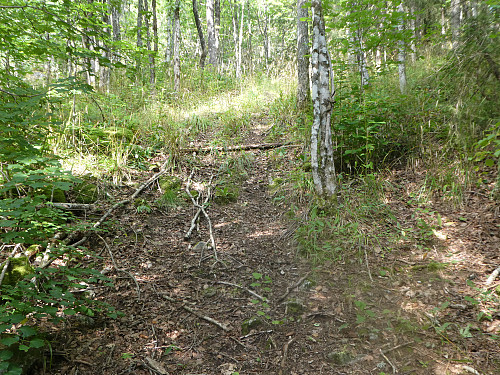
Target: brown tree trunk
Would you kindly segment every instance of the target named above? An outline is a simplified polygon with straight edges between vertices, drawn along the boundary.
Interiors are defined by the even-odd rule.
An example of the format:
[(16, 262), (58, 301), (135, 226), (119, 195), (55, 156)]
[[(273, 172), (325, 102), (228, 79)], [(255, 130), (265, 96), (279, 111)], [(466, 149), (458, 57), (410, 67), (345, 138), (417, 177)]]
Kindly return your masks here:
[(206, 44), (198, 11), (197, 0), (192, 0), (193, 13), (200, 43), (201, 52), (199, 65), (201, 69), (203, 69), (205, 65), (205, 61), (207, 53), (207, 49)]

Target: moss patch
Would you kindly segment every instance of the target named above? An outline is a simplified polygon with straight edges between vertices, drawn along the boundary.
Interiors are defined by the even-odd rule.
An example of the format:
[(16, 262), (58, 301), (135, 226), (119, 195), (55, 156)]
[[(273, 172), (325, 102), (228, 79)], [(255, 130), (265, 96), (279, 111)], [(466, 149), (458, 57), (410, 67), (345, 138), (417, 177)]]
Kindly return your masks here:
[(74, 186), (73, 191), (75, 195), (75, 202), (83, 204), (90, 204), (96, 202), (98, 198), (98, 188), (96, 184), (85, 181), (82, 182)]
[(9, 285), (13, 286), (17, 284), (17, 282), (23, 279), (34, 272), (33, 268), (31, 266), (27, 257), (20, 257), (18, 258), (10, 258), (10, 262), (7, 271), (3, 280), (2, 284)]

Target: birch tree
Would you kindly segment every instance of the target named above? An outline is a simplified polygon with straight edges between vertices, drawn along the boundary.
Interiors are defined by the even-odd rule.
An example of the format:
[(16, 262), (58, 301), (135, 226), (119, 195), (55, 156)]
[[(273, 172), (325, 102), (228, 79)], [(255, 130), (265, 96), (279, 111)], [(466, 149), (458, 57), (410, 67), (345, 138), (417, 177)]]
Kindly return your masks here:
[(308, 31), (308, 21), (303, 19), (308, 17), (308, 10), (305, 6), (307, 0), (298, 0), (297, 3), (297, 76), (298, 80), (297, 93), (297, 107), (300, 109), (306, 108), (309, 103), (310, 96), (309, 63), (309, 49), (308, 42), (309, 38)]
[(331, 69), (331, 64), (327, 48), (321, 0), (314, 0), (311, 2), (313, 26), (312, 49), (312, 94), (314, 113), (314, 117), (311, 134), (311, 162), (313, 179), (316, 190), (319, 195), (327, 197), (331, 197), (336, 191), (336, 181), (331, 128), (331, 113), (335, 92), (333, 82), (333, 75)]
[(180, 89), (180, 0), (176, 0), (174, 8), (174, 24), (173, 37), (174, 41), (173, 54), (173, 59), (174, 81), (174, 89), (177, 93)]
[(217, 58), (218, 53), (217, 49), (218, 45), (216, 38), (215, 11), (215, 0), (207, 0), (206, 5), (207, 32), (207, 43), (209, 59), (209, 64), (215, 67), (217, 66)]
[(402, 3), (400, 3), (397, 8), (399, 15), (399, 20), (397, 28), (399, 33), (398, 48), (398, 66), (399, 80), (400, 90), (402, 94), (406, 93), (407, 80), (406, 79), (406, 60), (405, 47), (405, 43), (403, 39), (404, 25), (404, 20), (403, 18), (404, 12)]

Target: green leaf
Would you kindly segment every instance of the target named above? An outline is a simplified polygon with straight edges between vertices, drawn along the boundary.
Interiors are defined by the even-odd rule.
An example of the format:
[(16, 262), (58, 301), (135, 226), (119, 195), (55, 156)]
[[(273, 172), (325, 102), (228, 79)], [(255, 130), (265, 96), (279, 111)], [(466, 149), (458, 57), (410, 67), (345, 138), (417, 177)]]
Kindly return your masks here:
[(38, 332), (33, 327), (29, 326), (22, 326), (17, 330), (21, 332), (23, 337), (29, 337), (34, 335)]
[(257, 315), (262, 316), (266, 315), (265, 314), (265, 312), (261, 311), (257, 311)]
[(258, 280), (262, 278), (263, 275), (260, 273), (254, 272), (256, 273), (252, 273), (252, 275), (254, 278), (254, 279)]
[(65, 309), (64, 312), (65, 315), (75, 315), (76, 313), (77, 312), (73, 309)]
[(0, 351), (0, 361), (6, 361), (13, 357), (13, 352), (9, 350), (5, 349)]
[(8, 336), (1, 339), (0, 338), (0, 342), (6, 346), (9, 346), (14, 344), (18, 342), (20, 338), (18, 338), (20, 337), (16, 335), (14, 336)]
[(494, 160), (490, 159), (486, 159), (488, 160), (485, 160), (485, 164), (487, 167), (491, 167), (494, 166), (495, 163)]
[(26, 352), (28, 352), (30, 348), (27, 346), (23, 344), (19, 345), (19, 350)]
[(32, 348), (39, 348), (44, 346), (46, 341), (40, 338), (36, 338), (32, 340), (31, 339), (29, 346)]

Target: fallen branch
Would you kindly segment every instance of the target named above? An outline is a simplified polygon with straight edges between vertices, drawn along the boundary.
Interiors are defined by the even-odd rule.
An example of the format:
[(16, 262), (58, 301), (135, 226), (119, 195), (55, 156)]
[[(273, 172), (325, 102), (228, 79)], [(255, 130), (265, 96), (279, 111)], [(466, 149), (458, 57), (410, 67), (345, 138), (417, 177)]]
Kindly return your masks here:
[(308, 272), (307, 274), (300, 279), (295, 284), (290, 287), (288, 287), (286, 291), (277, 301), (279, 303), (280, 303), (286, 299), (287, 297), (291, 292), (293, 290), (301, 285), (309, 276), (311, 272)]
[(380, 348), (380, 353), (382, 356), (388, 363), (392, 368), (394, 374), (395, 374), (399, 371), (397, 369), (388, 358)]
[(124, 269), (118, 267), (118, 266), (115, 260), (112, 252), (110, 247), (104, 239), (103, 237), (98, 234), (97, 235), (103, 242), (110, 256), (113, 265), (118, 272), (121, 272), (126, 274), (135, 282), (138, 296), (137, 295), (138, 302), (140, 299), (141, 294), (139, 285), (135, 277), (128, 271)]
[(183, 305), (182, 308), (187, 311), (200, 318), (208, 322), (217, 326), (223, 330), (227, 332), (231, 331), (230, 330), (227, 326), (222, 323), (219, 322), (214, 319), (207, 316), (202, 315), (185, 305)]
[[(160, 176), (166, 172), (165, 169), (169, 161), (168, 158), (162, 165), (159, 172), (154, 175), (149, 179), (137, 188), (135, 192), (127, 199), (117, 202), (102, 215), (97, 222), (92, 225), (92, 228), (95, 229), (99, 227), (111, 214), (115, 210), (120, 207), (131, 202), (150, 185), (157, 180)], [(41, 264), (39, 268), (45, 268), (49, 266), (56, 258), (45, 257)], [(85, 236), (75, 243), (70, 245), (76, 247), (86, 242), (89, 237)], [(46, 254), (49, 254), (51, 251), (50, 245), (46, 250)], [(59, 233), (54, 236), (54, 239), (58, 239)], [(65, 241), (64, 245), (69, 245), (69, 241)]]
[(218, 281), (215, 283), (231, 286), (236, 287), (238, 288), (246, 291), (253, 296), (262, 301), (266, 301), (267, 300), (266, 298), (259, 295), (255, 292), (251, 290), (240, 285), (222, 281)]
[(71, 203), (64, 203), (55, 202), (51, 203), (52, 206), (60, 209), (69, 210), (87, 210), (91, 211), (95, 210), (97, 206), (94, 204)]
[[(290, 345), (295, 339), (296, 338), (292, 338), (286, 343), (285, 344), (283, 348), (283, 353), (281, 363), (280, 365), (281, 369), (282, 369), (285, 367), (286, 359), (288, 351), (288, 349)], [(281, 372), (282, 370), (280, 370), (280, 374)]]
[[(212, 225), (211, 220), (204, 207), (205, 203), (201, 205), (198, 203), (192, 195), (189, 189), (191, 182), (191, 178), (194, 172), (194, 170), (188, 179), (185, 190), (192, 202), (194, 206), (198, 208), (205, 217), (208, 223), (210, 239), (211, 243), (212, 250), (214, 251), (214, 257), (216, 261), (214, 265), (219, 262), (214, 235), (213, 234), (213, 229)], [(210, 186), (212, 182), (213, 177), (212, 175), (209, 182), (209, 186), (207, 192), (207, 197), (211, 196), (210, 195)], [(208, 203), (208, 200), (204, 201)]]
[(292, 144), (288, 143), (264, 143), (260, 144), (253, 144), (232, 146), (223, 147), (225, 146), (209, 147), (199, 147), (185, 148), (181, 150), (182, 153), (186, 153), (195, 152), (205, 153), (215, 151), (224, 151), (228, 152), (235, 151), (242, 151), (259, 149), (263, 150), (283, 147), (294, 148), (299, 147), (303, 147), (303, 145)]
[(487, 286), (493, 283), (494, 280), (499, 276), (500, 272), (500, 267), (497, 267), (488, 278), (485, 284)]

